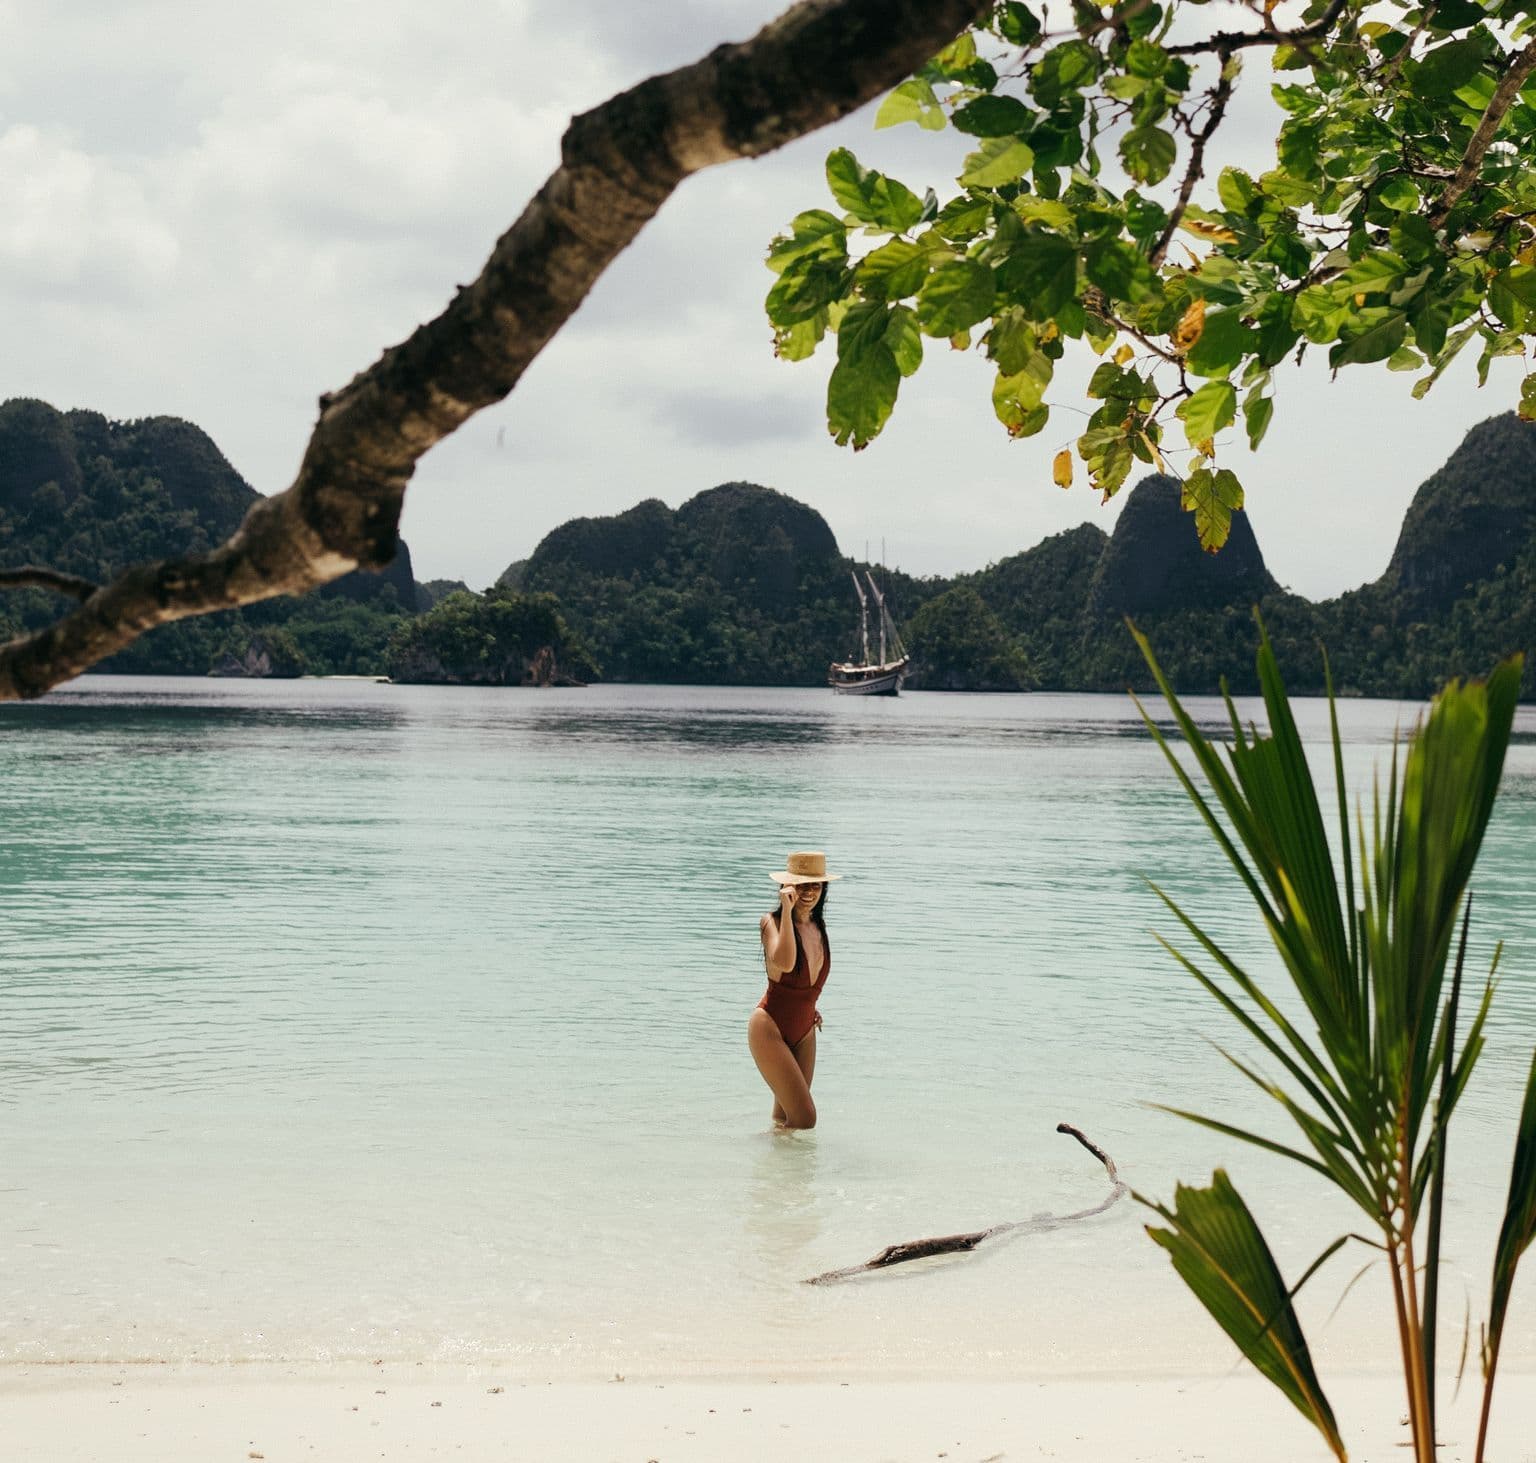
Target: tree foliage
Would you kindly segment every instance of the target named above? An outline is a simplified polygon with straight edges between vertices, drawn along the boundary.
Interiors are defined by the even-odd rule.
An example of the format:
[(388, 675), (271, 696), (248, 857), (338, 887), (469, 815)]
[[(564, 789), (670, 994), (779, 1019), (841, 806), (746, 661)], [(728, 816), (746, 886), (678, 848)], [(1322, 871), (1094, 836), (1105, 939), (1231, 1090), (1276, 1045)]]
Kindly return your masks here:
[(400, 623), (388, 647), (389, 672), (398, 681), (502, 686), (595, 678), (599, 669), (584, 639), (569, 628), (553, 595), (521, 593), (497, 586), (481, 596), (465, 590), (450, 593), (427, 613)]
[[(1123, 0), (1056, 10), (1006, 0), (885, 99), (875, 124), (958, 130), (974, 143), (948, 198), (863, 167), (846, 147), (829, 155), (825, 174), (836, 210), (807, 209), (770, 245), (768, 311), (780, 357), (803, 360), (830, 334), (837, 345), (826, 398), (830, 433), (858, 451), (878, 436), (931, 340), (982, 351), (995, 370), (992, 399), (1000, 424), (1014, 438), (1038, 435), (1052, 418), (1048, 392), (1069, 342), (1082, 341), (1102, 358), (1087, 387), (1093, 408), (1074, 445), (1094, 489), (1112, 497), (1140, 462), (1167, 471), (1170, 456), (1183, 462), (1184, 501), (1206, 549), (1221, 547), (1244, 490), (1225, 454), (1236, 430), (1257, 450), (1273, 418), (1277, 366), (1321, 350), (1333, 370), (1367, 364), (1420, 373), (1413, 394), (1423, 396), (1460, 351), (1476, 346), (1480, 381), (1499, 356), (1525, 356), (1536, 325), (1535, 43), (1526, 0), (1315, 0), (1283, 26), (1272, 0), (1246, 0), (1246, 29), (1212, 32), (1205, 0)], [(1216, 163), (1213, 146), (1251, 50), (1273, 60), (1281, 122), (1272, 166), (1256, 174)], [(1521, 384), (1520, 412), (1536, 418), (1536, 373)], [(1071, 464), (1057, 459), (1056, 480), (1070, 481)]]

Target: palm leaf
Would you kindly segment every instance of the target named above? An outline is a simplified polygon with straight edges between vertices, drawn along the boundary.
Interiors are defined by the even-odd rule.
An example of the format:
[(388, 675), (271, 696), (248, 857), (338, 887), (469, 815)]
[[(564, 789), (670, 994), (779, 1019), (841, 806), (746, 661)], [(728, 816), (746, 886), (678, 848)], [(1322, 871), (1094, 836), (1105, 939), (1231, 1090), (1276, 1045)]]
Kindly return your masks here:
[(1485, 1394), (1475, 1459), (1481, 1463), (1501, 1340), (1519, 1260), (1536, 1238), (1536, 1052), (1533, 1053), (1517, 1135), (1506, 1209), (1495, 1253), (1490, 1311), (1485, 1348)]
[(1173, 1210), (1143, 1199), (1170, 1227), (1146, 1226), (1150, 1237), (1169, 1253), (1176, 1270), (1206, 1309), (1246, 1356), (1323, 1435), (1335, 1457), (1342, 1461), (1347, 1457), (1332, 1409), (1322, 1390), (1288, 1290), (1272, 1254), (1251, 1213), (1223, 1170), (1217, 1170), (1207, 1188), (1177, 1185)]

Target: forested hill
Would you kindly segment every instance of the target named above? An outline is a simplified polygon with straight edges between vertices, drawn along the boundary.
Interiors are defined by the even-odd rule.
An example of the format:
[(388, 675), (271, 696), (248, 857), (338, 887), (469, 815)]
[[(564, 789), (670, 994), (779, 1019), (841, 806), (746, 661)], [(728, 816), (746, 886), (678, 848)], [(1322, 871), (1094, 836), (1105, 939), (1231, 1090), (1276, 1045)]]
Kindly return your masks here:
[[(1257, 604), (1296, 689), (1322, 689), (1321, 643), (1328, 647), (1335, 683), (1348, 693), (1391, 696), (1424, 696), (1450, 675), (1483, 673), (1502, 653), (1536, 650), (1536, 429), (1507, 414), (1480, 424), (1412, 501), (1392, 563), (1379, 580), (1334, 600), (1314, 604), (1281, 588), (1270, 573), (1245, 513), (1235, 513), (1229, 542), (1219, 555), (1202, 553), (1174, 480), (1153, 475), (1134, 486), (1111, 536), (1085, 524), (980, 570), (948, 580), (885, 573), (889, 598), (915, 659), (915, 685), (961, 689), (1120, 689), (1148, 678), (1123, 623), (1128, 615), (1147, 631), (1182, 691), (1214, 691), (1225, 674), (1236, 690), (1250, 689)], [(509, 587), (551, 592), (610, 679), (744, 684), (819, 684), (827, 663), (856, 649), (858, 614), (846, 559), (820, 514), (781, 492), (736, 482), (701, 493), (674, 511), (653, 499), (612, 517), (575, 519), (559, 527), (502, 578)]]
[[(1086, 524), (954, 580), (875, 570), (914, 657), (914, 685), (945, 689), (1119, 690), (1148, 680), (1124, 623), (1128, 615), (1149, 634), (1180, 690), (1249, 689), (1258, 604), (1296, 690), (1321, 689), (1323, 643), (1340, 689), (1367, 695), (1424, 696), (1452, 674), (1479, 674), (1510, 650), (1536, 651), (1536, 429), (1507, 414), (1481, 423), (1414, 497), (1389, 567), (1378, 580), (1333, 600), (1312, 604), (1276, 584), (1245, 514), (1237, 513), (1221, 554), (1202, 553), (1175, 480), (1149, 476), (1133, 487), (1111, 535)], [(829, 662), (858, 653), (858, 606), (849, 573), (871, 568), (844, 556), (822, 515), (784, 492), (740, 482), (707, 489), (673, 509), (653, 498), (612, 517), (576, 518), (558, 527), (482, 597), (449, 580), (415, 585), (406, 546), (385, 575), (353, 574), (314, 595), (176, 623), (147, 635), (107, 669), (203, 674), (213, 667), (275, 673), (368, 673), (492, 683), (600, 675), (609, 680), (720, 684), (821, 685)], [(101, 581), (128, 564), (209, 548), (233, 531), (256, 495), (200, 428), (168, 417), (117, 423), (90, 411), (61, 412), (37, 400), (0, 404), (0, 568), (35, 562)], [(0, 639), (56, 616), (58, 601), (33, 590), (0, 596)]]
[[(169, 416), (118, 423), (89, 410), (60, 411), (41, 401), (15, 398), (0, 405), (0, 566), (41, 565), (104, 582), (131, 564), (207, 550), (231, 535), (258, 496), (199, 427)], [(303, 599), (281, 599), (227, 613), (181, 621), (158, 629), (101, 669), (203, 674), (228, 657), (243, 658), (255, 640), (280, 670), (311, 669), (338, 673), (382, 670), (383, 647), (402, 618), (415, 613), (418, 601), (408, 548), (402, 543), (395, 561), (381, 574), (356, 572)], [(60, 611), (58, 600), (39, 591), (0, 596), (0, 639), (52, 621)]]

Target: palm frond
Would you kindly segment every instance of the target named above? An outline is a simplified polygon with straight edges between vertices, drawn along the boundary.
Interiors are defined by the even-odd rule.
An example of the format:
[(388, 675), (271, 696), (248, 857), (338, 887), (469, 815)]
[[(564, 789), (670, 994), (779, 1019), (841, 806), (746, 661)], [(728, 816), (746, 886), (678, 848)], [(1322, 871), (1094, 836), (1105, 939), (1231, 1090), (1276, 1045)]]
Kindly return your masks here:
[(1217, 1169), (1208, 1188), (1177, 1185), (1173, 1210), (1137, 1197), (1163, 1219), (1168, 1227), (1146, 1226), (1149, 1236), (1169, 1253), (1177, 1273), (1250, 1362), (1320, 1431), (1340, 1463), (1347, 1457), (1334, 1414), (1321, 1387), (1288, 1288), (1253, 1216), (1223, 1170)]

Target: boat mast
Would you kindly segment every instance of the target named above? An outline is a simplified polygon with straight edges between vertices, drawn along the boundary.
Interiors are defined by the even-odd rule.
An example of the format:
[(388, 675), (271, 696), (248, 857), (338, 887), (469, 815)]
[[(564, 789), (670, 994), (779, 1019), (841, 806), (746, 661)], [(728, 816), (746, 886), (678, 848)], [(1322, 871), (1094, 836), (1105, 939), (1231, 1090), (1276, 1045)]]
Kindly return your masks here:
[(879, 663), (883, 665), (887, 663), (886, 644), (886, 628), (888, 617), (884, 603), (884, 597), (872, 576), (866, 569), (866, 577), (878, 608), (880, 619), (879, 627), (880, 657)]
[(861, 607), (861, 624), (862, 664), (869, 664), (869, 646), (867, 604), (865, 592), (860, 584), (856, 573), (852, 573), (852, 577)]

